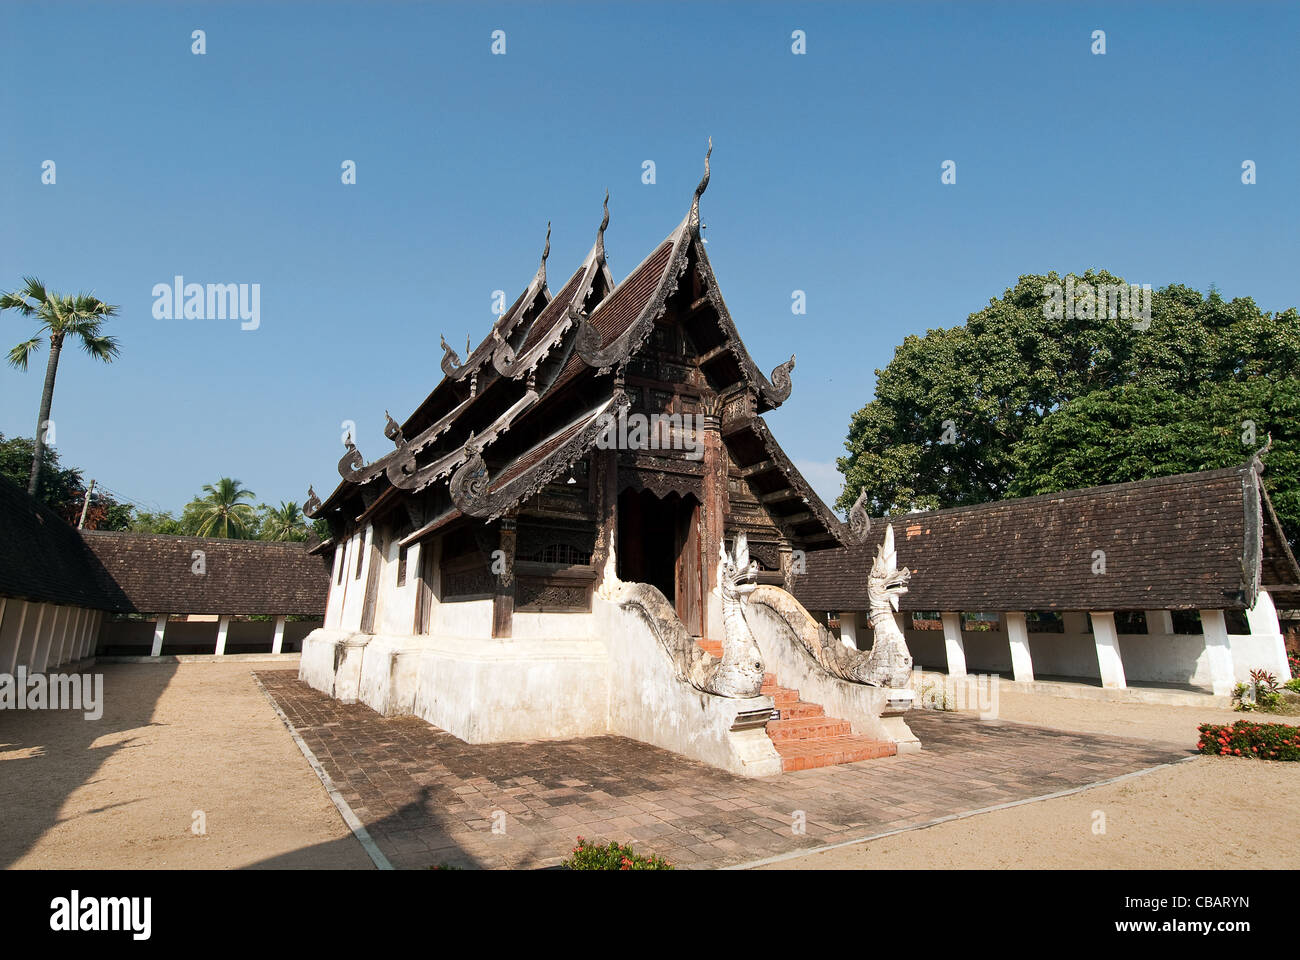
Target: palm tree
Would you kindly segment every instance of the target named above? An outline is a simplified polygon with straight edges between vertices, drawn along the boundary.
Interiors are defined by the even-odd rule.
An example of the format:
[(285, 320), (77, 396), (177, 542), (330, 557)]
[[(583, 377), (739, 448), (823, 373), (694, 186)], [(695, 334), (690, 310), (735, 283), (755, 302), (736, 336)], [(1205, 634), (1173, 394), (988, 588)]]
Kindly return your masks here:
[(0, 311), (13, 309), (26, 318), (36, 318), (39, 324), (37, 335), (13, 347), (8, 354), (8, 362), (17, 369), (26, 371), (30, 357), (39, 347), (45, 335), (50, 339), (50, 350), (41, 399), (28, 492), (34, 498), (45, 445), (45, 430), (49, 420), (57, 368), (65, 338), (71, 335), (92, 358), (109, 363), (119, 354), (119, 347), (116, 338), (100, 334), (103, 320), (117, 315), (118, 306), (106, 304), (89, 294), (63, 295), (48, 291), (36, 277), (25, 277), (22, 291), (0, 294)]
[(197, 518), (197, 531), (198, 536), (246, 539), (256, 518), (251, 504), (243, 501), (255, 499), (253, 492), (242, 487), (237, 479), (220, 478), (215, 485), (204, 485), (203, 490), (205, 496), (194, 500), (191, 505)]
[(300, 541), (306, 539), (307, 531), (306, 520), (298, 504), (292, 501), (286, 502), (282, 501), (278, 508), (266, 506), (262, 522), (261, 539), (276, 541)]

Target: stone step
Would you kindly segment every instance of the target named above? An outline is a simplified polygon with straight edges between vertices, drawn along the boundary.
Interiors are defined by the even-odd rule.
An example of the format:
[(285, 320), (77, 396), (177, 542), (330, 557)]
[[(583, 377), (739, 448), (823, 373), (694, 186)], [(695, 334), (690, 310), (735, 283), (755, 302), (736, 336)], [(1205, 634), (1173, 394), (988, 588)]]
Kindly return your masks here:
[(774, 743), (789, 741), (802, 741), (852, 735), (851, 725), (848, 721), (820, 716), (812, 716), (790, 719), (781, 719), (769, 721), (765, 728)]
[(792, 688), (787, 688), (774, 684), (770, 685), (764, 684), (761, 689), (760, 694), (766, 696), (770, 696), (775, 700), (794, 701), (799, 699), (799, 690)]
[(778, 719), (782, 720), (795, 719), (819, 718), (824, 716), (824, 710), (821, 705), (798, 700), (781, 702), (777, 700), (774, 705), (779, 714)]
[(783, 772), (791, 772), (896, 755), (895, 743), (854, 735), (845, 735), (803, 740), (790, 740), (774, 741), (774, 745), (782, 760)]

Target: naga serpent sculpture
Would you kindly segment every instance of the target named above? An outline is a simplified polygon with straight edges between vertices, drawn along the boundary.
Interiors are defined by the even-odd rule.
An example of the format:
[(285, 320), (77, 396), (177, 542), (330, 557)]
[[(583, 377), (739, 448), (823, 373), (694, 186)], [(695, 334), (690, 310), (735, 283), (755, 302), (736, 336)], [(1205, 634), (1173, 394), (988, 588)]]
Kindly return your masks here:
[(760, 696), (764, 675), (762, 656), (743, 616), (743, 605), (755, 586), (757, 564), (750, 561), (744, 533), (737, 537), (734, 553), (729, 556), (721, 544), (718, 583), (723, 603), (725, 632), (721, 660), (705, 651), (691, 635), (678, 617), (673, 606), (657, 588), (649, 583), (621, 583), (618, 604), (635, 610), (646, 619), (681, 679), (702, 692), (729, 698), (747, 698)]
[(808, 613), (790, 593), (778, 587), (765, 585), (757, 588), (749, 599), (750, 606), (768, 607), (788, 625), (800, 644), (822, 669), (836, 678), (850, 682), (889, 688), (910, 687), (912, 659), (904, 637), (893, 617), (901, 593), (906, 593), (911, 571), (898, 568), (892, 526), (888, 526), (868, 576), (868, 591), (874, 646), (869, 652), (846, 647)]

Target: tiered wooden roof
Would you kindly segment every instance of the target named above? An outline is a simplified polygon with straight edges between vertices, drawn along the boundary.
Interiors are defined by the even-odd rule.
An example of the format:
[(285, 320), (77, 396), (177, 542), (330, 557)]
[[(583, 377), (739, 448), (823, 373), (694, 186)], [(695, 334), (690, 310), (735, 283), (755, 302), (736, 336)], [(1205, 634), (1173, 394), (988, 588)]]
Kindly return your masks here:
[(390, 419), (386, 433), (396, 448), (368, 464), (350, 444), (339, 468), (344, 480), (322, 503), (309, 491), (308, 515), (329, 517), (338, 530), (394, 510), (407, 542), (470, 516), (488, 522), (514, 509), (589, 452), (604, 428), (604, 417), (628, 406), (624, 378), (671, 302), (676, 317), (684, 317), (697, 355), (693, 360), (723, 407), (723, 436), (731, 462), (796, 547), (815, 549), (846, 543), (846, 531), (783, 452), (760, 417), (790, 396), (793, 356), (766, 378), (745, 348), (719, 289), (700, 236), (699, 201), (709, 180), (707, 155), (704, 175), (686, 216), (622, 282), (615, 283), (605, 261), (604, 235), (608, 222), (608, 203), (591, 252), (553, 298), (546, 284), (546, 255), (536, 277), (464, 362), (443, 342), (443, 381), (401, 426)]

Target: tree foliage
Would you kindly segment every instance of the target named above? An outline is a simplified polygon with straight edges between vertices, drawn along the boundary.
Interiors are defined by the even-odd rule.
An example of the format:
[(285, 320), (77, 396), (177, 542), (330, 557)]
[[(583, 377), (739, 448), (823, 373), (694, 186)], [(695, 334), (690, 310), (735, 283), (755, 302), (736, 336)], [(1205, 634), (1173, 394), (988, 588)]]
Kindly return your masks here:
[[(853, 416), (840, 467), (846, 486), (836, 506), (846, 510), (864, 489), (874, 515), (984, 502), (1005, 497), (1135, 479), (1244, 461), (1252, 452), (1243, 441), (1244, 421), (1254, 420), (1260, 443), (1270, 430), (1275, 440), (1265, 479), (1289, 533), (1299, 530), (1295, 382), (1300, 373), (1300, 311), (1262, 312), (1250, 297), (1226, 301), (1212, 289), (1208, 295), (1179, 284), (1152, 291), (1148, 325), (1138, 317), (1059, 315), (1045, 308), (1045, 289), (1067, 278), (1053, 274), (1027, 275), (961, 325), (906, 338), (885, 370), (877, 370), (875, 398)], [(1090, 271), (1076, 279), (1096, 286), (1126, 282), (1108, 273)]]
[[(58, 451), (48, 446), (43, 446), (35, 499), (56, 512), (74, 526), (79, 522), (86, 491), (83, 470), (61, 466)], [(7, 439), (0, 433), (0, 475), (21, 488), (26, 488), (34, 455), (35, 444), (32, 438), (19, 437)], [(131, 508), (100, 489), (92, 493), (85, 525), (87, 529), (122, 530), (131, 524)]]
[(35, 335), (15, 345), (8, 353), (8, 363), (19, 370), (26, 371), (31, 357), (47, 339), (50, 351), (40, 400), (37, 428), (27, 487), (29, 495), (35, 496), (47, 428), (50, 418), (54, 388), (61, 351), (68, 337), (94, 359), (109, 363), (119, 354), (119, 345), (116, 339), (103, 333), (104, 320), (116, 316), (118, 307), (106, 303), (87, 293), (67, 295), (48, 290), (38, 278), (26, 276), (22, 290), (0, 294), (0, 311), (12, 310), (22, 317), (37, 322)]

